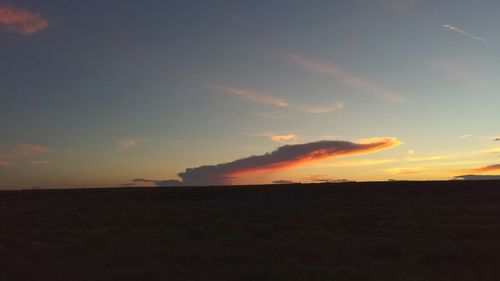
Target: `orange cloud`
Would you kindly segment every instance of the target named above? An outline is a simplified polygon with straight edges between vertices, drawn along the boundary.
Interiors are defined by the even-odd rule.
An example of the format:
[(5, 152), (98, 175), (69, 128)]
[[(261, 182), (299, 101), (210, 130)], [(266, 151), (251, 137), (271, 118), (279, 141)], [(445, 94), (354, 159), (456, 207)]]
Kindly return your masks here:
[(5, 152), (0, 152), (0, 157), (6, 159), (4, 158), (22, 157), (26, 157), (40, 154), (48, 152), (48, 148), (44, 146), (35, 144), (18, 144)]
[(182, 179), (184, 185), (207, 185), (228, 184), (236, 177), (244, 175), (288, 169), (298, 166), (314, 162), (333, 158), (343, 156), (372, 153), (399, 145), (402, 142), (393, 138), (377, 138), (361, 141), (356, 143), (347, 141), (321, 141), (302, 144), (290, 145), (283, 146), (272, 152), (267, 154), (240, 159), (232, 162), (186, 169), (184, 172), (178, 174)]
[(25, 154), (39, 154), (44, 153), (48, 151), (48, 148), (40, 145), (32, 144), (19, 144), (18, 143), (17, 148), (18, 153)]
[(355, 160), (341, 161), (326, 165), (329, 167), (350, 167), (363, 166), (378, 165), (390, 163), (398, 161), (397, 159), (358, 159), (360, 160)]
[(493, 164), (495, 165), (490, 165), (484, 166), (477, 168), (463, 171), (464, 173), (479, 174), (485, 173), (489, 172), (500, 171), (500, 164)]
[(22, 9), (4, 5), (0, 5), (0, 25), (4, 26), (6, 31), (26, 35), (30, 35), (38, 32), (48, 27), (48, 20), (44, 18), (38, 13)]
[(238, 96), (251, 101), (257, 102), (263, 104), (276, 106), (281, 107), (287, 107), (288, 103), (285, 99), (278, 97), (269, 96), (259, 92), (247, 89), (228, 87), (217, 87), (226, 93)]
[[(240, 176), (246, 174), (274, 171), (292, 168), (310, 163), (316, 162), (317, 161), (330, 159), (335, 157), (352, 155), (373, 153), (381, 150), (399, 145), (401, 142), (395, 139), (388, 138), (386, 139), (376, 139), (355, 143), (347, 142), (353, 145), (347, 149), (338, 147), (326, 145), (325, 148), (320, 148), (312, 149), (303, 154), (297, 156), (283, 161), (280, 161), (266, 165), (241, 170), (230, 174), (230, 176)], [(342, 141), (338, 141), (338, 143), (342, 143)]]
[(0, 160), (0, 166), (4, 166), (9, 164), (9, 162), (8, 161)]
[(373, 95), (374, 95), (391, 102), (399, 102), (404, 101), (402, 97), (394, 93), (380, 87), (370, 82), (349, 74), (339, 67), (333, 64), (330, 64), (318, 62), (297, 54), (287, 54), (288, 60), (311, 72), (331, 77), (339, 81), (352, 87)]

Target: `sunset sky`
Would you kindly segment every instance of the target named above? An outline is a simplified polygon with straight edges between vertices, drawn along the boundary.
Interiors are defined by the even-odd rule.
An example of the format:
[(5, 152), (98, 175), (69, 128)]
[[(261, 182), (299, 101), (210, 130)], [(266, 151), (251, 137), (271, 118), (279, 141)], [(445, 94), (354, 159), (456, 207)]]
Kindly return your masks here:
[(276, 182), (317, 182), (347, 179), (359, 181), (384, 180), (446, 180), (463, 175), (500, 175), (500, 2), (496, 0), (330, 0), (296, 0), (118, 1), (0, 0), (0, 189), (40, 187), (75, 187), (237, 184), (256, 184)]

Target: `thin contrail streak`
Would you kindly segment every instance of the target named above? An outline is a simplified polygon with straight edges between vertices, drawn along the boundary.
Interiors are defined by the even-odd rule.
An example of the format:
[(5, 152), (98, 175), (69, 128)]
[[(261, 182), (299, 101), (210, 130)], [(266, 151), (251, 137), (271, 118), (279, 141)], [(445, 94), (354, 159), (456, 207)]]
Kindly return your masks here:
[(491, 43), (485, 39), (472, 34), (461, 29), (452, 25), (448, 24), (444, 24), (441, 26), (452, 31), (457, 32), (461, 34), (465, 35), (473, 39), (477, 40), (481, 42), (489, 45)]

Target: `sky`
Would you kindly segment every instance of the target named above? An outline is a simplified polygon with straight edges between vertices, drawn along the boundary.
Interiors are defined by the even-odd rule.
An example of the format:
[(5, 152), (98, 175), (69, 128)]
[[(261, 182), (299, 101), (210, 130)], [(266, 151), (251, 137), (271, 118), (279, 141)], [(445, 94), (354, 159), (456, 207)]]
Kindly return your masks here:
[(443, 180), (500, 175), (500, 81), (500, 17), (500, 2), (493, 0), (466, 1), (462, 0), (290, 0), (124, 1), (0, 0), (0, 189), (43, 187), (47, 188), (285, 183), (292, 182), (415, 180)]

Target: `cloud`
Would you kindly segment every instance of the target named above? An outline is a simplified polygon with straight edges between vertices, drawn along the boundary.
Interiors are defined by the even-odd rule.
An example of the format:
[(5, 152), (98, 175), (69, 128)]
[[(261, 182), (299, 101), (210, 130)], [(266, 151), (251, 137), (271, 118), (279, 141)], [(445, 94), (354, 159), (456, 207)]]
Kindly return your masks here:
[(415, 157), (416, 153), (414, 150), (408, 150), (407, 154), (406, 161), (413, 162), (420, 162), (431, 161), (442, 160), (448, 158), (447, 156), (438, 155), (432, 156), (419, 157)]
[(295, 182), (288, 180), (276, 180), (271, 183), (273, 184), (294, 184)]
[(21, 144), (17, 144), (15, 145), (10, 149), (6, 151), (2, 152), (0, 152), (0, 157), (3, 158), (24, 157), (37, 155), (42, 154), (48, 152), (48, 148), (44, 146), (35, 144), (29, 144), (23, 143)]
[(459, 28), (449, 24), (443, 24), (442, 27), (447, 29), (464, 35), (468, 37), (489, 45), (490, 44), (487, 40), (472, 34), (465, 31)]
[(295, 134), (286, 134), (284, 135), (271, 135), (270, 138), (272, 141), (279, 142), (289, 142), (297, 140), (297, 135)]
[(396, 146), (402, 143), (398, 140), (393, 138), (376, 138), (355, 143), (347, 141), (321, 141), (302, 144), (288, 145), (283, 146), (272, 152), (257, 156), (254, 156), (216, 165), (209, 165), (193, 168), (189, 168), (178, 174), (185, 185), (223, 185), (230, 184), (233, 179), (242, 175), (276, 171), (290, 168), (321, 160), (342, 156), (371, 153)]
[(481, 167), (464, 171), (466, 173), (476, 174), (477, 173), (481, 174), (484, 173), (496, 171), (500, 171), (500, 164), (496, 164), (492, 165), (482, 166)]
[(340, 179), (332, 178), (328, 176), (322, 175), (311, 175), (313, 176), (308, 176), (303, 178), (303, 179), (305, 182), (314, 183), (336, 183), (353, 182), (352, 180), (344, 179)]
[(462, 175), (461, 176), (457, 176), (452, 180), (500, 180), (500, 175)]
[(421, 173), (425, 170), (424, 169), (419, 167), (411, 168), (394, 168), (382, 170), (384, 171), (392, 174), (403, 175), (409, 175)]
[[(180, 181), (176, 180), (156, 180), (141, 178), (138, 178), (131, 180), (131, 183), (152, 183), (159, 187), (168, 187), (181, 186), (184, 184)], [(126, 184), (129, 185), (131, 184)]]
[(121, 151), (127, 151), (132, 149), (136, 147), (138, 143), (138, 141), (133, 139), (125, 139), (117, 142), (118, 149)]
[(473, 137), (472, 136), (474, 135), (469, 134), (465, 134), (467, 135), (462, 135), (457, 138), (462, 139)]
[(358, 160), (354, 160), (342, 161), (326, 165), (329, 167), (353, 167), (364, 166), (379, 165), (388, 163), (392, 163), (398, 161), (397, 159), (362, 159)]
[(28, 161), (29, 164), (34, 165), (48, 165), (53, 164), (53, 161), (51, 160), (35, 160), (31, 161)]
[[(319, 113), (323, 113), (334, 112), (344, 108), (344, 104), (340, 101), (324, 106), (313, 106), (309, 107), (291, 106), (288, 101), (282, 98), (269, 95), (264, 93), (249, 89), (238, 88), (234, 87), (216, 86), (215, 88), (220, 90), (228, 94), (235, 95), (254, 102), (266, 105), (288, 108), (292, 110), (318, 114)], [(274, 119), (282, 119), (288, 117), (287, 115), (265, 114), (260, 113), (259, 117)]]
[(341, 102), (336, 102), (332, 104), (325, 106), (316, 106), (304, 108), (301, 110), (303, 111), (311, 113), (317, 113), (315, 114), (323, 113), (334, 112), (340, 110), (344, 108), (344, 104)]
[(297, 54), (288, 53), (287, 56), (288, 60), (296, 64), (310, 72), (326, 76), (331, 77), (341, 82), (354, 88), (383, 99), (390, 102), (399, 102), (403, 101), (403, 98), (397, 94), (382, 88), (370, 82), (349, 74), (336, 65), (318, 62)]
[(493, 147), (491, 148), (490, 148), (482, 150), (476, 152), (476, 154), (500, 154), (500, 147)]
[[(23, 144), (17, 144), (8, 149), (4, 151), (0, 151), (0, 166), (8, 165), (17, 158), (25, 158), (42, 154), (48, 152), (49, 149), (46, 147), (41, 145), (33, 144), (21, 143)], [(30, 162), (38, 162), (36, 161), (28, 161), (28, 163), (33, 164)]]
[(419, 157), (414, 157), (410, 155), (410, 156), (407, 157), (406, 160), (412, 162), (416, 162), (431, 161), (442, 160), (447, 158), (444, 156), (437, 156)]
[(9, 32), (26, 35), (30, 35), (39, 32), (48, 27), (48, 20), (43, 17), (38, 13), (18, 8), (11, 6), (4, 5), (0, 5), (0, 25), (4, 26), (4, 29)]
[(500, 141), (500, 137), (497, 137), (493, 140), (497, 142)]
[(48, 148), (44, 146), (35, 144), (18, 144), (17, 147), (17, 151), (22, 154), (28, 154), (32, 155), (35, 154), (39, 154), (44, 153), (48, 151)]
[(253, 90), (240, 88), (219, 86), (221, 87), (215, 87), (228, 94), (235, 95), (251, 101), (267, 105), (282, 107), (287, 107), (288, 103), (285, 99), (278, 97), (270, 96)]

